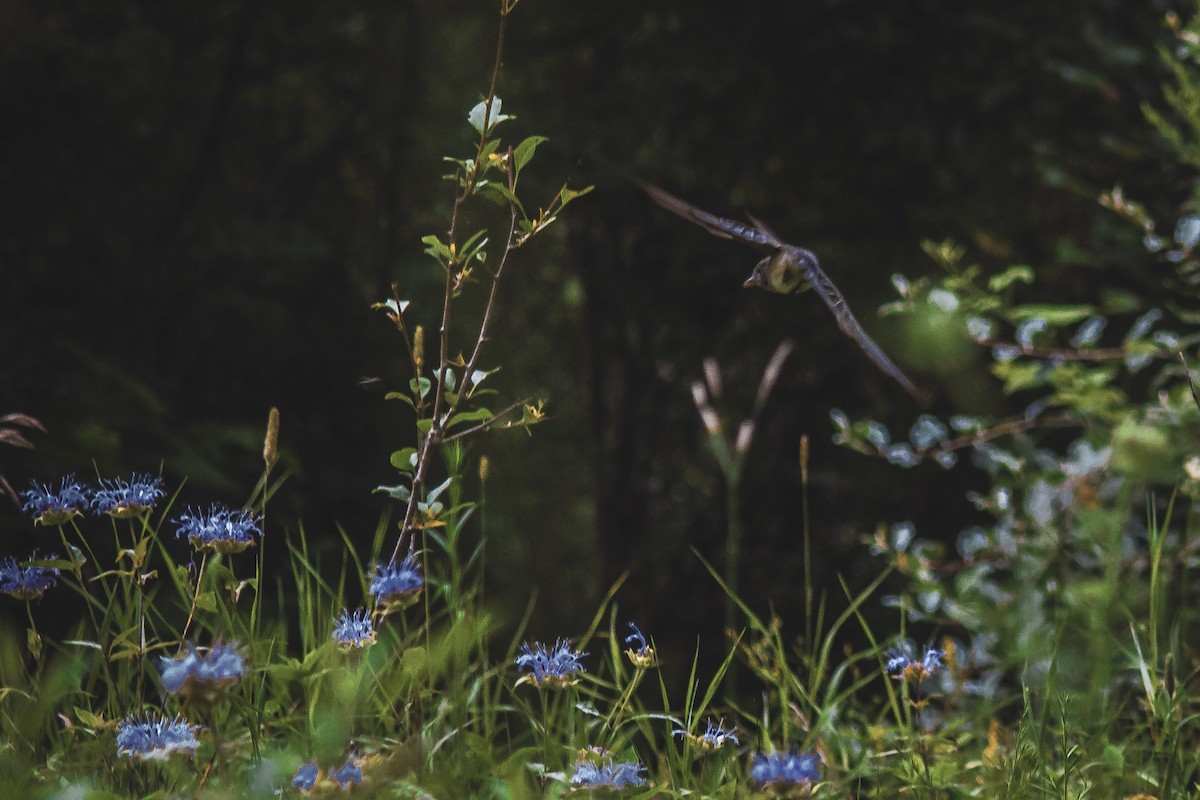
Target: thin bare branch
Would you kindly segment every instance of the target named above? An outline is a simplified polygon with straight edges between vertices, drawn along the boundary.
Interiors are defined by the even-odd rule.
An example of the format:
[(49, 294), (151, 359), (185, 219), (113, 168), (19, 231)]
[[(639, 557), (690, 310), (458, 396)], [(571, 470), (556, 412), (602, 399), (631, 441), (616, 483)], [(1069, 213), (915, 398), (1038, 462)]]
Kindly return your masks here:
[[(942, 442), (935, 446), (919, 450), (913, 450), (913, 454), (922, 460), (940, 453), (946, 453), (982, 444), (1001, 437), (1031, 430), (1071, 427), (1082, 427), (1087, 424), (1085, 420), (1064, 414), (1058, 416), (1021, 418), (1004, 421), (993, 427)], [(886, 457), (885, 450), (863, 441), (858, 440), (847, 443), (850, 448), (866, 455)]]
[(975, 339), (981, 346), (1009, 348), (1024, 356), (1051, 360), (1070, 361), (1093, 361), (1116, 360), (1122, 359), (1129, 355), (1128, 350), (1123, 347), (1096, 349), (1061, 348), (1040, 346), (1023, 346), (1017, 343), (996, 338), (987, 338)]
[[(497, 291), (498, 282), (509, 254), (512, 250), (517, 214), (516, 206), (510, 201), (511, 221), (505, 249), (493, 278), (475, 347), (465, 369), (462, 383), (453, 403), (446, 407), (446, 375), (450, 368), (448, 339), (450, 329), (456, 260), (447, 264), (441, 323), (439, 331), (439, 363), (430, 430), (423, 435), (419, 433), (417, 462), (405, 515), (392, 557), (393, 563), (398, 559), (410, 534), (414, 529), (414, 522), (428, 471), (433, 448), (444, 441), (444, 426), (463, 398), (469, 394), (472, 375), (486, 335)], [(482, 155), (489, 139), (492, 106), (501, 69), (508, 11), (512, 10), (507, 0), (501, 0), (495, 57), (473, 169), (469, 174), (461, 175), (453, 206), (447, 240), (457, 259), (456, 241), (460, 207), (473, 193), (478, 171), (484, 168)], [(512, 148), (505, 162), (510, 191), (514, 186)]]
[(517, 409), (522, 407), (531, 402), (532, 398), (527, 397), (510, 405), (494, 415), (491, 419), (450, 435), (444, 436), (441, 441), (444, 444), (456, 441), (472, 434), (484, 431), (502, 422), (504, 418)]

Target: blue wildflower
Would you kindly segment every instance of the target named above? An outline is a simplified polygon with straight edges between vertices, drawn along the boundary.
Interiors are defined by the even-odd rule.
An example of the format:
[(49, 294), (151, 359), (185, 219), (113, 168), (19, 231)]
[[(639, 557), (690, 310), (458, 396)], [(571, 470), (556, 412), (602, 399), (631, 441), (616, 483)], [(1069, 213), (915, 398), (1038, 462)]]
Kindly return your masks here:
[(140, 719), (134, 718), (121, 722), (118, 726), (116, 741), (118, 755), (148, 761), (159, 761), (168, 759), (173, 754), (186, 752), (191, 757), (200, 744), (195, 735), (198, 730), (179, 715), (173, 719), (147, 716)]
[(177, 525), (176, 538), (186, 536), (195, 549), (227, 553), (240, 552), (255, 544), (255, 536), (262, 537), (261, 524), (263, 520), (250, 509), (233, 510), (214, 505), (206, 512), (189, 510), (175, 521)]
[(600, 764), (586, 760), (581, 760), (576, 764), (575, 771), (570, 780), (572, 787), (621, 789), (645, 786), (645, 779), (641, 776), (645, 769), (641, 764), (634, 762), (618, 762), (608, 761)]
[(756, 753), (752, 756), (749, 776), (760, 789), (767, 786), (798, 786), (808, 789), (820, 779), (820, 761), (818, 755), (811, 753), (800, 754), (793, 750), (789, 753)]
[(86, 487), (76, 481), (73, 473), (63, 477), (57, 490), (51, 488), (50, 484), (39, 484), (35, 481), (31, 483), (31, 488), (21, 493), (27, 498), (21, 510), (33, 515), (35, 524), (48, 525), (61, 525), (82, 514), (89, 504)]
[(161, 678), (166, 692), (183, 697), (192, 697), (207, 702), (215, 701), (224, 691), (238, 683), (248, 670), (244, 656), (233, 646), (219, 644), (208, 649), (206, 653), (200, 655), (195, 647), (190, 646), (185, 654), (177, 658), (160, 657)]
[(372, 619), (367, 610), (359, 609), (352, 613), (344, 610), (337, 622), (331, 637), (345, 649), (362, 648), (374, 643), (376, 639), (376, 633)]
[(154, 508), (157, 502), (165, 494), (161, 487), (162, 481), (161, 477), (134, 473), (128, 482), (120, 478), (109, 481), (100, 480), (100, 488), (92, 494), (92, 505), (97, 512), (108, 514), (114, 518), (121, 519), (136, 517)]
[(886, 674), (893, 679), (918, 682), (935, 674), (942, 666), (942, 660), (945, 654), (941, 649), (927, 647), (919, 659), (915, 654), (915, 648), (910, 642), (904, 641), (898, 646), (887, 650), (885, 668)]
[(370, 582), (369, 591), (375, 598), (377, 604), (386, 612), (399, 608), (406, 608), (416, 600), (425, 583), (414, 553), (410, 552), (403, 561), (398, 564), (393, 562), (376, 566)]
[(549, 651), (542, 643), (523, 643), (515, 662), (518, 666), (528, 670), (530, 674), (523, 676), (517, 683), (531, 683), (539, 688), (547, 685), (553, 688), (560, 688), (577, 683), (579, 674), (585, 671), (580, 659), (587, 654), (572, 650), (568, 641), (560, 638)]
[(655, 651), (637, 624), (631, 621), (627, 624), (632, 632), (623, 640), (630, 647), (624, 652), (634, 666), (641, 668), (647, 668), (653, 666), (656, 662), (656, 656)]
[[(0, 565), (0, 593), (7, 594), (15, 598), (25, 600), (39, 598), (46, 591), (56, 585), (59, 569), (29, 565), (22, 568), (13, 557), (7, 557)], [(49, 561), (57, 557), (53, 555), (49, 555)], [(37, 559), (36, 552), (32, 558)]]
[(680, 728), (673, 731), (673, 735), (684, 737), (693, 747), (705, 751), (710, 751), (718, 749), (728, 742), (739, 745), (739, 741), (732, 730), (726, 731), (723, 727), (723, 722), (715, 726), (710, 719), (706, 724), (706, 729), (703, 734), (697, 735), (691, 733), (685, 729)]
[(335, 770), (330, 773), (330, 778), (338, 783), (343, 790), (349, 790), (353, 784), (362, 784), (364, 781), (362, 768), (351, 755), (343, 766)]
[(292, 786), (299, 789), (303, 792), (307, 792), (313, 789), (319, 777), (320, 773), (318, 765), (314, 759), (314, 761), (302, 764), (298, 767), (292, 781)]

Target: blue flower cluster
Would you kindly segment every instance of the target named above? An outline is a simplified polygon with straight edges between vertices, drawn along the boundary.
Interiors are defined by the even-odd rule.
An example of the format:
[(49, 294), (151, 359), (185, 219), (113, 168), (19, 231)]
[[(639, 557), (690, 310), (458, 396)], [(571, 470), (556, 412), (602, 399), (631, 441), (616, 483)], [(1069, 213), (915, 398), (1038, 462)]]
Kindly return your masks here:
[(360, 764), (353, 757), (349, 757), (345, 764), (330, 773), (330, 778), (339, 784), (342, 790), (349, 790), (353, 784), (362, 784), (364, 780), (362, 769)]
[(177, 753), (185, 753), (192, 757), (200, 744), (196, 737), (197, 729), (181, 717), (169, 718), (148, 715), (144, 717), (125, 720), (119, 724), (116, 739), (118, 756), (133, 758), (145, 761), (162, 761)]
[[(161, 478), (136, 473), (129, 479), (100, 480), (100, 488), (90, 492), (71, 475), (62, 478), (57, 488), (33, 483), (23, 507), (39, 525), (62, 525), (89, 509), (120, 519), (140, 516), (151, 511), (164, 495)], [(375, 610), (344, 610), (333, 625), (332, 638), (343, 649), (366, 648), (377, 640), (376, 622), (390, 611), (411, 605), (426, 586), (416, 553), (411, 551), (402, 561), (376, 565), (368, 577)], [(182, 655), (159, 658), (161, 681), (167, 693), (199, 703), (214, 703), (248, 674), (246, 659), (235, 644), (219, 644), (200, 649), (189, 643)], [(188, 510), (175, 521), (177, 539), (186, 537), (197, 550), (224, 553), (242, 552), (263, 536), (263, 518), (250, 509), (233, 510), (215, 504), (207, 510)], [(177, 754), (196, 755), (199, 728), (180, 716), (147, 715), (128, 718), (117, 725), (116, 744), (119, 757), (159, 762)], [(581, 659), (588, 654), (575, 649), (562, 637), (549, 646), (540, 642), (522, 643), (514, 664), (525, 673), (516, 683), (560, 689), (576, 684), (586, 670)], [(815, 752), (754, 752), (748, 771), (757, 788), (794, 789), (806, 797), (821, 778), (821, 759)], [(573, 789), (622, 789), (646, 786), (646, 768), (636, 761), (615, 761), (603, 749), (591, 748), (580, 754), (569, 782)], [(886, 651), (884, 672), (893, 679), (918, 682), (942, 670), (946, 653), (933, 647), (918, 648), (907, 640)], [(37, 598), (56, 584), (59, 569), (35, 565), (22, 566), (11, 556), (0, 562), (0, 593), (23, 599)], [(341, 767), (322, 770), (315, 760), (298, 766), (291, 785), (305, 793), (338, 785), (344, 791), (364, 782), (362, 761), (352, 753)], [(695, 750), (709, 752), (740, 743), (733, 730), (707, 719), (703, 734), (678, 727), (671, 735), (684, 738)], [(625, 654), (639, 670), (656, 664), (655, 647), (637, 624), (629, 621)]]
[(398, 565), (394, 562), (375, 566), (368, 590), (374, 597), (378, 606), (386, 612), (407, 607), (414, 602), (424, 586), (425, 582), (414, 553), (410, 552)]
[(300, 764), (292, 778), (292, 786), (299, 789), (303, 792), (311, 791), (315, 787), (320, 774), (320, 770), (316, 761)]
[(739, 740), (733, 732), (724, 730), (723, 723), (716, 724), (715, 727), (710, 719), (706, 724), (706, 729), (703, 734), (697, 735), (691, 733), (685, 729), (680, 728), (673, 731), (673, 736), (682, 736), (695, 748), (705, 751), (710, 751), (718, 749), (727, 743), (739, 744)]
[(769, 786), (779, 787), (792, 786), (809, 789), (820, 777), (820, 759), (816, 754), (808, 753), (800, 754), (794, 751), (789, 753), (774, 752), (770, 753), (757, 753), (752, 757), (749, 775), (760, 789)]
[(888, 648), (886, 655), (885, 671), (889, 677), (907, 682), (919, 682), (935, 674), (942, 666), (942, 661), (945, 655), (942, 650), (930, 647), (926, 647), (919, 659), (911, 642), (900, 642), (898, 647)]
[(232, 510), (218, 505), (214, 505), (207, 511), (189, 509), (175, 521), (177, 527), (175, 538), (186, 537), (196, 550), (225, 553), (238, 553), (255, 544), (255, 537), (262, 537), (262, 518), (249, 509)]
[[(353, 785), (365, 783), (361, 765), (354, 756), (350, 756), (342, 766), (329, 772), (328, 776), (330, 780), (337, 783), (343, 791), (349, 791)], [(321, 771), (316, 760), (299, 765), (293, 777), (291, 785), (304, 793), (312, 792), (317, 786)]]
[(567, 640), (559, 638), (551, 649), (540, 643), (523, 643), (515, 661), (516, 665), (530, 672), (517, 683), (531, 683), (538, 687), (548, 686), (552, 688), (560, 688), (577, 683), (581, 673), (585, 671), (580, 659), (587, 654), (573, 650)]
[(244, 657), (235, 646), (218, 644), (208, 649), (206, 653), (200, 654), (197, 649), (189, 645), (187, 653), (179, 657), (160, 657), (161, 678), (166, 692), (183, 697), (192, 697), (211, 702), (226, 690), (238, 683), (247, 672), (247, 665)]
[(90, 506), (97, 512), (107, 514), (115, 518), (129, 518), (139, 516), (152, 509), (164, 495), (161, 477), (135, 473), (128, 479), (99, 480), (100, 488), (93, 490), (76, 480), (73, 474), (62, 477), (57, 488), (47, 484), (31, 483), (31, 488), (22, 492), (25, 498), (22, 510), (33, 515), (36, 525), (62, 525), (85, 512)]
[(77, 481), (72, 473), (62, 478), (57, 489), (53, 488), (48, 484), (39, 484), (35, 481), (31, 483), (31, 488), (21, 493), (26, 497), (21, 510), (33, 515), (35, 524), (46, 525), (63, 525), (75, 517), (82, 515), (89, 504), (88, 489)]
[(161, 477), (134, 473), (128, 481), (118, 478), (110, 481), (100, 480), (100, 487), (92, 494), (92, 506), (97, 512), (107, 514), (118, 519), (137, 517), (152, 509), (164, 495)]
[[(15, 598), (25, 600), (39, 598), (46, 591), (56, 585), (59, 569), (29, 565), (22, 567), (13, 557), (7, 557), (0, 565), (0, 593), (7, 594)], [(45, 560), (53, 560), (57, 556), (51, 555)], [(32, 560), (38, 560), (36, 552)]]
[(581, 759), (576, 765), (575, 771), (570, 780), (571, 786), (582, 788), (606, 788), (621, 789), (644, 786), (646, 782), (642, 774), (646, 770), (641, 764), (634, 762), (618, 762), (608, 761), (601, 763)]
[(362, 648), (374, 643), (376, 639), (376, 631), (370, 614), (365, 609), (359, 609), (352, 613), (344, 610), (341, 616), (336, 623), (331, 637), (342, 647), (347, 649)]

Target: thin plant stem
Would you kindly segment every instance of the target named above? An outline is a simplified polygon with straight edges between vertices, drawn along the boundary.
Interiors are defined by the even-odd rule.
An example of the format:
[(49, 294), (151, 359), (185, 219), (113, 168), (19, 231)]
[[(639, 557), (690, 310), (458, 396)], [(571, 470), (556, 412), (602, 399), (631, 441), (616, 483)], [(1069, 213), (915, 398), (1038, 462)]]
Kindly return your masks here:
[(550, 747), (549, 736), (550, 708), (546, 691), (538, 686), (538, 692), (542, 714), (542, 735), (541, 735), (543, 755), (543, 763), (548, 769), (550, 762)]
[[(725, 553), (725, 579), (728, 590), (725, 595), (725, 611), (724, 620), (725, 630), (731, 635), (736, 628), (738, 608), (734, 598), (739, 596), (739, 580), (741, 545), (741, 531), (739, 493), (740, 483), (740, 464), (733, 464), (726, 475), (726, 505), (727, 509)], [(737, 670), (731, 669), (726, 673), (724, 686), (726, 693), (732, 697), (736, 697), (738, 693)]]
[(640, 666), (635, 666), (635, 672), (631, 680), (626, 686), (605, 723), (604, 728), (616, 728), (615, 723), (628, 704), (634, 692), (642, 680), (645, 673), (645, 668)]
[[(515, 204), (510, 203), (510, 222), (505, 247), (496, 269), (492, 274), (492, 280), (475, 344), (465, 368), (462, 383), (454, 401), (446, 409), (445, 378), (450, 367), (449, 346), (452, 301), (455, 292), (454, 263), (447, 264), (439, 338), (439, 362), (430, 430), (419, 438), (417, 462), (405, 515), (392, 557), (392, 564), (400, 557), (404, 542), (412, 531), (418, 504), (426, 481), (433, 448), (443, 442), (444, 426), (453, 415), (459, 403), (470, 394), (473, 374), (484, 343), (487, 339), (499, 283), (509, 256), (514, 248), (514, 236), (518, 215)], [(477, 149), (476, 170), (480, 169), (480, 155), (487, 143), (490, 129), (491, 112), (501, 68), (509, 6), (502, 1), (494, 64)], [(456, 194), (447, 238), (452, 245), (456, 242), (459, 211), (463, 203), (474, 192), (476, 177), (472, 174), (463, 177), (463, 184)], [(505, 166), (510, 191), (514, 188), (515, 175), (511, 150)]]
[(186, 623), (180, 635), (180, 642), (186, 641), (187, 635), (197, 610), (208, 554), (206, 550), (202, 555), (201, 564), (198, 571), (195, 591), (193, 593), (193, 600)]
[[(70, 559), (79, 594), (84, 598), (84, 603), (89, 615), (101, 654), (100, 658), (105, 680), (108, 686), (114, 685), (113, 675), (105, 644), (102, 640), (106, 638), (100, 622), (96, 616), (93, 604), (96, 600), (91, 595), (83, 578), (81, 566), (72, 555), (72, 548), (68, 543), (64, 527), (60, 523), (57, 527), (66, 552), (66, 557)], [(95, 554), (87, 540), (79, 529), (72, 524), (93, 563), (98, 563)], [(111, 609), (114, 605), (112, 592), (106, 581), (99, 581), (106, 596), (106, 608)]]
[(812, 562), (809, 494), (809, 436), (805, 434), (801, 436), (800, 446), (802, 533), (802, 545), (803, 549), (805, 598), (805, 639), (808, 646), (813, 646), (813, 614), (814, 588), (812, 578)]

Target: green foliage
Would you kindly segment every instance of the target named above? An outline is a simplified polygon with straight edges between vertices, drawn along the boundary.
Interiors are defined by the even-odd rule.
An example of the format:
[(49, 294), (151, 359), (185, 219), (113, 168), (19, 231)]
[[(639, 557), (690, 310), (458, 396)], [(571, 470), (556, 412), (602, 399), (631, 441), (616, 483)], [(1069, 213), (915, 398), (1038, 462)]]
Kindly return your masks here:
[(1195, 64), (1200, 51), (1200, 20), (1194, 15), (1185, 26), (1176, 15), (1170, 14), (1168, 20), (1176, 35), (1173, 42), (1174, 51), (1163, 49), (1160, 54), (1163, 62), (1169, 69), (1173, 78), (1172, 85), (1166, 88), (1165, 97), (1173, 116), (1150, 105), (1143, 106), (1143, 110), (1150, 122), (1171, 145), (1182, 164), (1200, 170), (1200, 83), (1196, 81)]
[[(1146, 268), (1166, 273), (1173, 293), (1168, 310), (1183, 333), (1158, 327), (1166, 315), (1123, 294), (1099, 293), (1099, 302), (1050, 304), (1025, 299), (1036, 287), (1034, 269), (1022, 263), (991, 275), (964, 262), (965, 250), (949, 242), (925, 248), (946, 273), (937, 280), (895, 280), (902, 297), (887, 310), (918, 320), (931, 314), (950, 316), (957, 339), (987, 348), (1004, 393), (1025, 406), (1025, 413), (1006, 419), (923, 416), (905, 441), (894, 442), (884, 426), (833, 412), (839, 443), (910, 469), (931, 458), (949, 470), (965, 450), (989, 485), (967, 496), (987, 521), (961, 531), (953, 553), (903, 523), (877, 530), (872, 545), (907, 582), (888, 602), (912, 623), (941, 629), (955, 682), (944, 684), (944, 703), (960, 714), (976, 714), (976, 729), (955, 742), (949, 720), (917, 752), (985, 745), (975, 781), (991, 797), (1118, 795), (1191, 798), (1196, 771), (1196, 735), (1180, 726), (1197, 691), (1193, 656), (1199, 620), (1189, 600), (1195, 585), (1195, 514), (1178, 512), (1179, 504), (1195, 502), (1200, 465), (1200, 403), (1189, 367), (1196, 359), (1194, 249), (1200, 234), (1185, 210), (1168, 246), (1143, 204), (1130, 201), (1118, 187), (1101, 201), (1145, 232)], [(1176, 149), (1181, 163), (1196, 166), (1194, 144), (1200, 121), (1196, 28), (1176, 26), (1179, 47), (1162, 53), (1176, 81), (1166, 95), (1176, 119), (1148, 109), (1146, 114)], [(961, 761), (945, 783), (932, 769), (926, 775), (929, 792), (968, 787)], [(990, 716), (987, 741), (980, 740), (980, 724)]]

